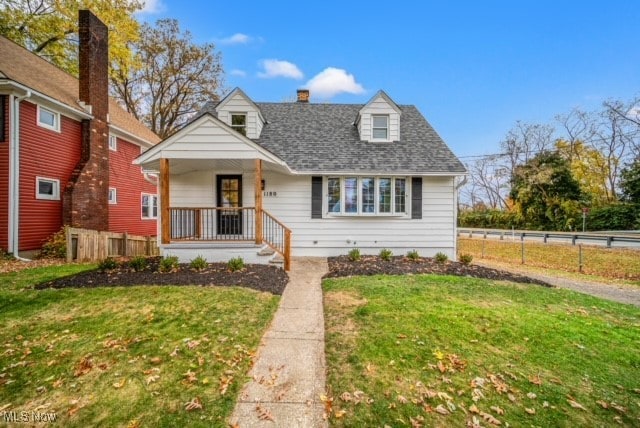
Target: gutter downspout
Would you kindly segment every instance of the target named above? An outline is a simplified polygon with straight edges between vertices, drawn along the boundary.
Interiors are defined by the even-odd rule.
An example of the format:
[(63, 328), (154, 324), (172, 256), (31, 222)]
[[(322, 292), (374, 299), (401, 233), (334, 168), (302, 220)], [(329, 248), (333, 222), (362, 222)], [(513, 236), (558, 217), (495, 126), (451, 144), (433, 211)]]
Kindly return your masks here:
[(19, 148), (20, 142), (20, 102), (27, 98), (31, 97), (31, 91), (27, 90), (25, 95), (17, 97), (12, 95), (10, 97), (9, 114), (11, 119), (10, 124), (10, 149), (9, 188), (9, 223), (8, 250), (17, 259), (23, 261), (30, 261), (30, 260), (19, 257), (19, 203), (20, 191), (19, 187), (20, 175), (20, 152)]
[(458, 193), (459, 189), (466, 184), (468, 180), (468, 176), (466, 174), (459, 183), (454, 185), (454, 199), (453, 203), (454, 217), (454, 229), (453, 227), (454, 233), (453, 239), (454, 245), (454, 258), (457, 262), (458, 259), (457, 254), (457, 234), (458, 236), (457, 230), (458, 208), (458, 197), (459, 199)]

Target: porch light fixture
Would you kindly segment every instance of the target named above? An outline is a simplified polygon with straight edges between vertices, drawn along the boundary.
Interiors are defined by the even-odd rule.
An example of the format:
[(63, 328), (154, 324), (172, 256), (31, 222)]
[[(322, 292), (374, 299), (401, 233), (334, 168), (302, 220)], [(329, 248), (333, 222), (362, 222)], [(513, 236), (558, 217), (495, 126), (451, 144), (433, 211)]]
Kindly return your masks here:
[(265, 189), (265, 181), (263, 178), (261, 181), (261, 190), (264, 191)]

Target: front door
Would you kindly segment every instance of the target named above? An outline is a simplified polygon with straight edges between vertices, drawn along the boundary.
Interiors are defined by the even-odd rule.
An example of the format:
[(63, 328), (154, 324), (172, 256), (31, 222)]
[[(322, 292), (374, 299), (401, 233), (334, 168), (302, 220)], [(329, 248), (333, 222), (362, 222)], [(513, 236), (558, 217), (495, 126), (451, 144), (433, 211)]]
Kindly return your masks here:
[(242, 175), (217, 175), (217, 235), (242, 235), (242, 211), (240, 210), (242, 198)]

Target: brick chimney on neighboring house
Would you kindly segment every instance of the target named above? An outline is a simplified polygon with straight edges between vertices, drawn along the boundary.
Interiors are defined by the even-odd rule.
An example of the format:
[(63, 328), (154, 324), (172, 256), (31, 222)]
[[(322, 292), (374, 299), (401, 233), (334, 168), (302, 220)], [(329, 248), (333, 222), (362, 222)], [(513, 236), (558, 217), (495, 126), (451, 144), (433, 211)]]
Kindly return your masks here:
[(79, 10), (79, 100), (90, 106), (93, 119), (82, 121), (82, 141), (81, 158), (64, 190), (63, 201), (63, 224), (95, 230), (107, 230), (109, 225), (108, 191), (109, 187), (108, 114), (108, 28), (99, 19), (88, 10)]

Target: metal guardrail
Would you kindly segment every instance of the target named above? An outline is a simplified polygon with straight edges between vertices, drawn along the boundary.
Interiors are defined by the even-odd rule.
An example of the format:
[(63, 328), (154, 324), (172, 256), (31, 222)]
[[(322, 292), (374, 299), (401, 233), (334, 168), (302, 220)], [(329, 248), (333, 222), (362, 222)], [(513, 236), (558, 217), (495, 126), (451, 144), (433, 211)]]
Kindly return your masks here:
[(613, 234), (593, 233), (571, 232), (557, 232), (541, 231), (519, 230), (493, 229), (472, 228), (458, 227), (457, 232), (459, 236), (466, 235), (470, 238), (477, 237), (481, 237), (485, 238), (492, 237), (502, 239), (517, 239), (521, 240), (530, 239), (541, 239), (545, 244), (550, 240), (569, 242), (573, 245), (580, 243), (586, 243), (599, 245), (603, 245), (610, 249), (612, 246), (621, 247), (640, 247), (640, 235), (636, 236), (629, 234)]

